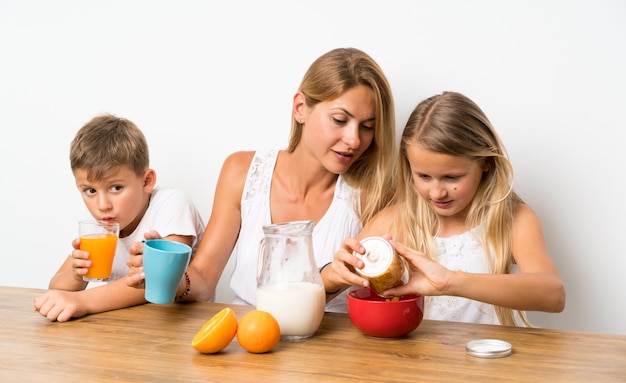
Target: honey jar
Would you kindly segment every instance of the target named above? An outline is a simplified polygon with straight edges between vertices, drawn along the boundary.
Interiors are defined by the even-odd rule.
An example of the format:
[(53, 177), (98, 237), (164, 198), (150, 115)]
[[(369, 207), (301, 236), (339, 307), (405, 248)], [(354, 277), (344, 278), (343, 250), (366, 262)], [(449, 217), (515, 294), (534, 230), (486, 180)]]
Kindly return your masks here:
[(383, 292), (388, 289), (402, 285), (408, 281), (408, 268), (405, 260), (397, 254), (389, 242), (383, 237), (374, 236), (362, 239), (360, 242), (365, 248), (365, 254), (352, 253), (363, 261), (364, 267), (356, 270), (359, 274), (370, 281), (370, 286), (378, 295), (383, 296)]

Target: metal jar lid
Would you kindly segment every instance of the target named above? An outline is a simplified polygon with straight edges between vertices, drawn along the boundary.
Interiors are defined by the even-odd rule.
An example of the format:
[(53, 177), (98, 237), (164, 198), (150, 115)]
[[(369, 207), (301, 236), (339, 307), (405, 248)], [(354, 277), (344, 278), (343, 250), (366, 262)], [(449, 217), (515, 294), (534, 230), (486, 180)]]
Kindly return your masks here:
[(493, 339), (480, 339), (471, 341), (466, 344), (466, 350), (467, 354), (475, 357), (490, 358), (498, 358), (510, 355), (512, 351), (512, 345), (509, 343), (501, 340)]

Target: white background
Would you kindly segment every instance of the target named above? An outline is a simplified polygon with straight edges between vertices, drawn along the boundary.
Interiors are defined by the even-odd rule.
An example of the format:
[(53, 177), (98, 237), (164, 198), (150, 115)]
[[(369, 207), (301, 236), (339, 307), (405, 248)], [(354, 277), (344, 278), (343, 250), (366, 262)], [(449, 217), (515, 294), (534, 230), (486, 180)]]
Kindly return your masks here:
[[(333, 0), (303, 1), (164, 1), (0, 0), (0, 162), (2, 170), (0, 208), (3, 220), (0, 285), (44, 288), (69, 251), (84, 209), (68, 164), (69, 143), (78, 129), (93, 116), (106, 112), (129, 118), (145, 132), (160, 185), (182, 188), (192, 196), (206, 221), (210, 215), (214, 186), (224, 157), (234, 151), (286, 146), (290, 125), (291, 99), (306, 69), (315, 58), (332, 48), (352, 46), (362, 49), (378, 61), (391, 82), (397, 107), (397, 125), (399, 133), (413, 107), (422, 99), (445, 90), (461, 91), (482, 106), (503, 138), (516, 171), (516, 189), (541, 216), (550, 249), (567, 287), (567, 307), (562, 314), (532, 313), (533, 322), (543, 327), (626, 334), (626, 262), (624, 244), (626, 209), (624, 188), (626, 77), (626, 2), (617, 0), (571, 1), (535, 0), (517, 1)], [(221, 283), (218, 301), (230, 295)]]

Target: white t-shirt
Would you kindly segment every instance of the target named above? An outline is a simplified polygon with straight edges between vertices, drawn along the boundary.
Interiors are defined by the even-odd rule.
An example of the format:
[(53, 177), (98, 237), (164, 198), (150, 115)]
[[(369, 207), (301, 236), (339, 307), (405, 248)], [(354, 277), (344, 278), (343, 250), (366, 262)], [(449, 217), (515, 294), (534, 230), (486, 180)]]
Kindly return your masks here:
[[(256, 305), (256, 289), (257, 263), (259, 243), (264, 236), (262, 226), (271, 223), (270, 204), (270, 186), (279, 150), (256, 152), (249, 169), (241, 200), (241, 215), (242, 223), (238, 239), (232, 254), (236, 259), (235, 267), (230, 279), (230, 286), (236, 295), (231, 303), (252, 305)], [(346, 237), (356, 237), (362, 228), (358, 215), (355, 209), (358, 193), (352, 188), (339, 176), (336, 185), (333, 199), (328, 209), (320, 221), (315, 224), (312, 236), (314, 253), (318, 268), (333, 260), (334, 254), (341, 246)], [(326, 311), (347, 312), (345, 292), (326, 304)]]
[(128, 275), (128, 267), (126, 263), (130, 256), (129, 249), (132, 243), (144, 240), (144, 233), (155, 229), (163, 237), (173, 234), (193, 237), (192, 246), (192, 258), (195, 253), (204, 230), (205, 225), (197, 209), (186, 193), (177, 189), (171, 189), (153, 188), (148, 208), (136, 229), (129, 236), (119, 239), (114, 260), (110, 282)]

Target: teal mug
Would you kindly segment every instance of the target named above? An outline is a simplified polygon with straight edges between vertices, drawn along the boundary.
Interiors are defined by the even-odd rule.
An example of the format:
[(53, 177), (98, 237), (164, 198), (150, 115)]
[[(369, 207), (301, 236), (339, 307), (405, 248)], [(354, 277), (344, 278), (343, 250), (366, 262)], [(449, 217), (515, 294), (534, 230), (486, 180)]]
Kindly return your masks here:
[(190, 260), (192, 248), (185, 244), (164, 239), (151, 239), (144, 242), (143, 263), (145, 278), (145, 299), (150, 302), (158, 304), (168, 304), (174, 302), (178, 287)]

